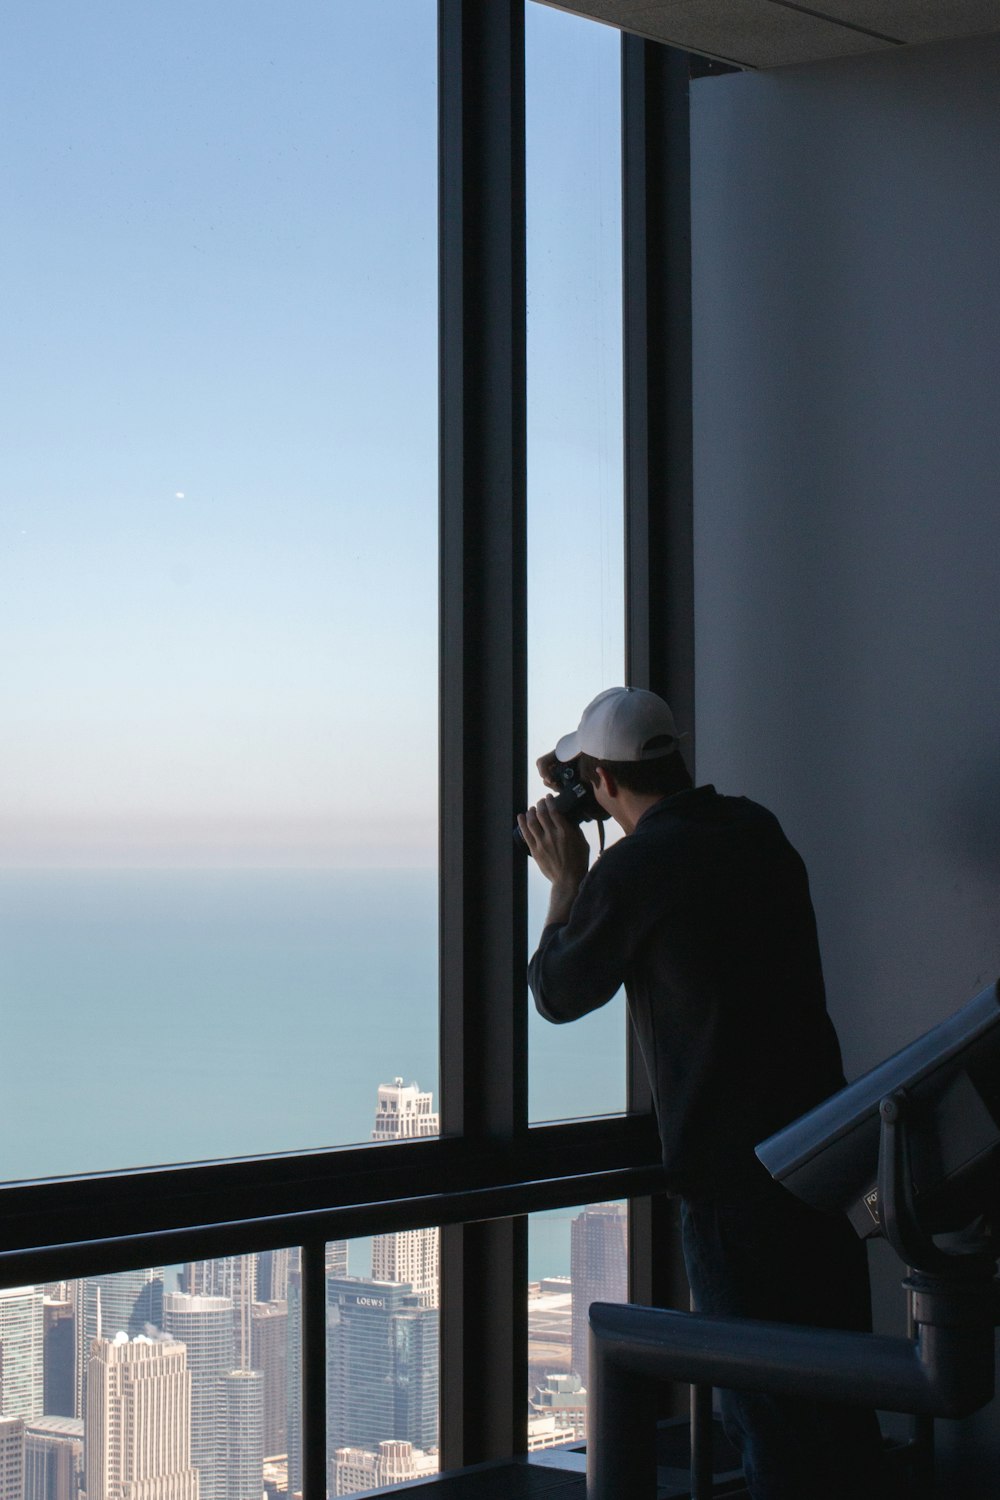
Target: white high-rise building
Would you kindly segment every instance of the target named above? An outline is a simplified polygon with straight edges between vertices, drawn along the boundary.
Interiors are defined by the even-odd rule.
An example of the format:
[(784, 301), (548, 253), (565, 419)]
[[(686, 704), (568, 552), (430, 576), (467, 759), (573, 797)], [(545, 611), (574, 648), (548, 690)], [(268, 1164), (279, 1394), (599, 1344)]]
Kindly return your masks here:
[(251, 1358), (252, 1320), (252, 1306), (257, 1297), (258, 1258), (254, 1253), (186, 1263), (183, 1277), (183, 1291), (192, 1295), (230, 1298), (233, 1307), (234, 1345), (233, 1368), (249, 1369)]
[(259, 1500), (263, 1493), (263, 1465), (264, 1377), (260, 1371), (234, 1370), (223, 1377), (220, 1383), (220, 1453), (223, 1484), (219, 1491), (219, 1500)]
[(396, 1077), (391, 1084), (379, 1085), (375, 1124), (371, 1137), (372, 1141), (382, 1141), (428, 1137), (440, 1134), (439, 1116), (433, 1109), (433, 1095), (429, 1092), (422, 1092), (416, 1082), (405, 1086), (402, 1077)]
[[(374, 1236), (372, 1247), (372, 1279), (397, 1283), (409, 1283), (423, 1306), (436, 1307), (439, 1301), (439, 1230), (435, 1227)], [(375, 1123), (371, 1139), (377, 1141), (424, 1138), (440, 1134), (439, 1115), (433, 1109), (433, 1095), (429, 1092), (421, 1092), (416, 1082), (406, 1086), (398, 1076), (392, 1083), (379, 1085)]]
[(184, 1345), (168, 1340), (154, 1340), (141, 1335), (130, 1341), (123, 1331), (112, 1340), (95, 1339), (88, 1368), (85, 1464), (87, 1494), (95, 1500), (199, 1500), (198, 1475), (190, 1457), (191, 1378)]
[(43, 1294), (41, 1287), (29, 1286), (0, 1291), (0, 1350), (2, 1354), (2, 1383), (0, 1387), (0, 1416), (30, 1419), (41, 1416), (44, 1409), (44, 1327)]
[(225, 1500), (225, 1478), (220, 1459), (221, 1428), (220, 1405), (220, 1380), (234, 1368), (233, 1306), (230, 1298), (192, 1295), (167, 1291), (163, 1297), (163, 1330), (173, 1339), (185, 1345), (191, 1381), (191, 1461), (198, 1471), (200, 1500)]

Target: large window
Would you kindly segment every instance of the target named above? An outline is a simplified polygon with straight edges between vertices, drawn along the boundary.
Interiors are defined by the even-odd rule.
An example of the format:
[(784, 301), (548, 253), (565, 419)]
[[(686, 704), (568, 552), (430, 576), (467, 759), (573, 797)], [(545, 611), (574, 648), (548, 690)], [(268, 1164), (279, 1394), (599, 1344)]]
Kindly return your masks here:
[[(5, 392), (0, 628), (9, 728), (0, 747), (6, 1136), (0, 1159), (0, 1314), (5, 1434), (30, 1415), (32, 1462), (85, 1466), (89, 1415), (90, 1358), (147, 1366), (180, 1401), (175, 1468), (204, 1472), (203, 1500), (219, 1476), (223, 1436), (236, 1487), (306, 1495), (524, 1452), (529, 1440), (529, 1398), (540, 1384), (566, 1432), (576, 1372), (564, 1289), (580, 1215), (603, 1216), (620, 1269), (628, 1199), (631, 1282), (650, 1301), (660, 1168), (654, 1128), (635, 1088), (625, 1105), (621, 1004), (577, 1028), (530, 1027), (524, 987), (528, 870), (509, 834), (527, 791), (526, 761), (566, 729), (594, 691), (625, 676), (621, 613), (629, 606), (629, 663), (654, 656), (640, 606), (663, 571), (635, 463), (625, 485), (630, 527), (622, 601), (619, 282), (630, 299), (629, 172), (618, 178), (617, 42), (611, 32), (529, 5), (529, 150), (525, 190), (525, 16), (520, 0), (439, 0), (400, 0), (145, 6), (48, 0), (3, 13), (5, 277), (13, 381)], [(351, 1360), (369, 1337), (391, 1348), (409, 1428), (361, 1433), (347, 1410)], [(625, 167), (663, 103), (637, 94), (625, 71)], [(195, 1443), (195, 1368), (204, 1400)]]
[(0, 893), (7, 1047), (36, 1065), (8, 1070), (0, 1180), (367, 1140), (375, 1087), (399, 1075), (436, 1089), (437, 376), (436, 69), (434, 0), (381, 0), (377, 11), (314, 0), (137, 6), (49, 2), (5, 7), (2, 27), (5, 325), (0, 606), (6, 728), (1, 749)]
[[(616, 32), (544, 6), (529, 5), (526, 18), (526, 148), (528, 468), (529, 796), (534, 801), (546, 791), (534, 772), (534, 760), (577, 724), (583, 706), (601, 690), (625, 681), (623, 539), (620, 44)], [(571, 1027), (555, 1030), (533, 1014), (530, 1035), (530, 1115), (536, 1120), (621, 1110), (625, 1102), (625, 1024), (620, 1000)], [(549, 886), (529, 863), (529, 944), (536, 941), (544, 920)]]

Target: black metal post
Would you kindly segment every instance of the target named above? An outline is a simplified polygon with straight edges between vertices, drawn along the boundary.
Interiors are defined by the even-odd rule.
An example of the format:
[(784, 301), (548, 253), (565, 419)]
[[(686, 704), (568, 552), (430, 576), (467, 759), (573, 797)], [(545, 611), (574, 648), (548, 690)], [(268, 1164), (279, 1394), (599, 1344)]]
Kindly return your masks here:
[(710, 1385), (696, 1384), (691, 1386), (690, 1399), (690, 1454), (691, 1500), (712, 1500), (714, 1488), (712, 1428), (713, 1418), (713, 1390)]
[(311, 1239), (301, 1247), (301, 1302), (300, 1306), (302, 1353), (302, 1471), (304, 1500), (325, 1500), (327, 1488), (326, 1415), (326, 1385), (327, 1377), (325, 1241)]
[[(915, 1500), (928, 1500), (933, 1493), (935, 1453), (934, 1436), (934, 1417), (926, 1415), (913, 1415), (911, 1423), (909, 1440), (906, 1453), (910, 1484)], [(907, 1338), (915, 1341), (917, 1330), (914, 1309), (915, 1292), (908, 1287), (907, 1304)], [(909, 1268), (909, 1277), (913, 1276), (913, 1268)]]
[(622, 49), (623, 109), (623, 310), (625, 421), (626, 650), (628, 681), (666, 696), (688, 738), (685, 751), (693, 754), (694, 718), (690, 181), (689, 136), (689, 62), (686, 54), (627, 35)]
[[(526, 548), (524, 156), (524, 0), (439, 0), (440, 147), (441, 571), (441, 807), (442, 1099), (443, 1129), (484, 1145), (527, 1135), (526, 868), (510, 832), (526, 795)], [(442, 1455), (446, 1468), (523, 1450), (526, 1431), (526, 1224), (521, 1220), (449, 1228), (442, 1234)]]

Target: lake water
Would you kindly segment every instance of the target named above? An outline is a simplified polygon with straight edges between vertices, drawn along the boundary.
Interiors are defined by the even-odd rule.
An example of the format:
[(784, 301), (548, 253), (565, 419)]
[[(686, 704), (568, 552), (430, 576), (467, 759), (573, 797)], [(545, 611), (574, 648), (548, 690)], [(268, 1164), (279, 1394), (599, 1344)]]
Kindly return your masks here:
[[(437, 1094), (437, 881), (431, 871), (52, 871), (0, 872), (0, 1001), (3, 1015), (5, 1128), (0, 1145), (0, 1181), (346, 1144), (370, 1138), (378, 1084), (399, 1076)], [(624, 1031), (620, 1000), (571, 1027), (551, 1027), (530, 1013), (532, 1119), (618, 1111), (624, 1095)], [(539, 931), (544, 890), (533, 886), (532, 932)]]

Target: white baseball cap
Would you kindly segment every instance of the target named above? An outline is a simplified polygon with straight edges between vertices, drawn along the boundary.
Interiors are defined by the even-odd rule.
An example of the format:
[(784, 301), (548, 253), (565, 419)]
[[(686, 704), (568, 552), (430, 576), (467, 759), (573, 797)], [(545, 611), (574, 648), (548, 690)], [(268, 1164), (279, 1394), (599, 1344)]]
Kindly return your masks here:
[(584, 710), (577, 731), (561, 737), (555, 748), (556, 757), (565, 763), (583, 752), (599, 760), (623, 762), (650, 760), (672, 753), (677, 748), (678, 736), (672, 712), (664, 700), (652, 692), (640, 688), (614, 687), (601, 692)]

